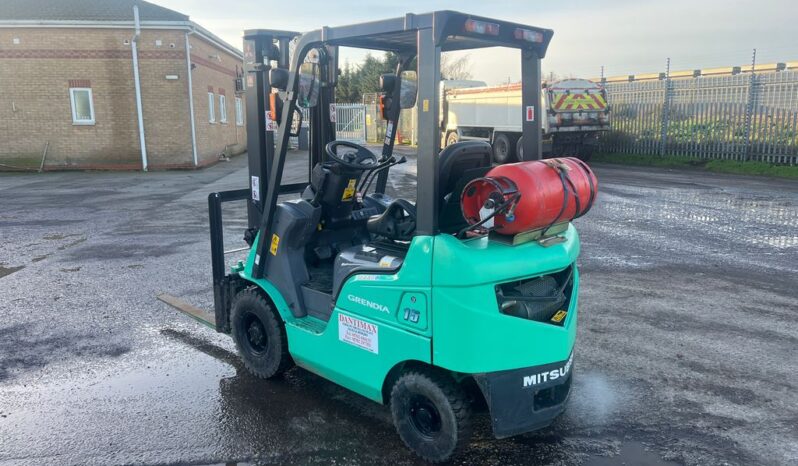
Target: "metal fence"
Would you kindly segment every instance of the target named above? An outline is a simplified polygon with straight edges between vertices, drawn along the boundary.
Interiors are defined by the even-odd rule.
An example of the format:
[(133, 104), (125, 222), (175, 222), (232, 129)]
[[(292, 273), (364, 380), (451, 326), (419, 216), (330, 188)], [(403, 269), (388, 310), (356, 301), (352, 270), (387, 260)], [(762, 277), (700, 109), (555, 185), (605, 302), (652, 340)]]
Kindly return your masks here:
[(602, 151), (668, 156), (672, 155), (702, 158), (761, 161), (784, 164), (798, 164), (798, 70), (780, 72), (718, 76), (700, 76), (695, 78), (611, 83), (606, 84), (611, 111), (612, 131), (601, 138)]
[(366, 143), (366, 106), (362, 104), (342, 103), (335, 104), (336, 132), (337, 139), (347, 140), (353, 142), (361, 144)]
[[(363, 95), (363, 103), (366, 108), (366, 138), (369, 143), (380, 143), (384, 140), (386, 129), (386, 122), (380, 117), (379, 112), (378, 93), (368, 93)], [(396, 144), (417, 145), (417, 106), (412, 108), (402, 110), (400, 114)]]

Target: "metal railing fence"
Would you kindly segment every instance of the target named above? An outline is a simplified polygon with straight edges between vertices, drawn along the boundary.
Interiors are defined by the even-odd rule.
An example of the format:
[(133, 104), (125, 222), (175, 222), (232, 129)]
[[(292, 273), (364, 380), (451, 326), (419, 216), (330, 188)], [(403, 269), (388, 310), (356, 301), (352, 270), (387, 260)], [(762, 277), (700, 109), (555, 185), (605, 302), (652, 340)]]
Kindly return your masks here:
[(606, 84), (610, 106), (612, 130), (601, 138), (601, 151), (668, 156), (686, 156), (709, 159), (750, 160), (784, 164), (798, 164), (798, 71), (789, 71), (719, 76), (701, 76), (693, 78), (622, 82)]

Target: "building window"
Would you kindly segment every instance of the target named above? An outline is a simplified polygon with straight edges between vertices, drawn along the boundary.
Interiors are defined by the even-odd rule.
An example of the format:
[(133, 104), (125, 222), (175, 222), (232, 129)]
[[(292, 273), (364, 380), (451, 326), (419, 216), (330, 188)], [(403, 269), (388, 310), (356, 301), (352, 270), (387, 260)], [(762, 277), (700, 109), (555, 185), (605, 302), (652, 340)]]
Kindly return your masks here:
[(224, 95), (219, 95), (220, 122), (223, 123), (227, 123), (226, 101), (226, 96)]
[(214, 123), (216, 122), (215, 111), (215, 102), (214, 93), (210, 92), (208, 94), (208, 115), (209, 123)]
[(73, 125), (95, 125), (95, 115), (93, 105), (92, 88), (69, 88), (70, 95)]
[(244, 116), (243, 103), (241, 97), (235, 97), (236, 126), (244, 126)]

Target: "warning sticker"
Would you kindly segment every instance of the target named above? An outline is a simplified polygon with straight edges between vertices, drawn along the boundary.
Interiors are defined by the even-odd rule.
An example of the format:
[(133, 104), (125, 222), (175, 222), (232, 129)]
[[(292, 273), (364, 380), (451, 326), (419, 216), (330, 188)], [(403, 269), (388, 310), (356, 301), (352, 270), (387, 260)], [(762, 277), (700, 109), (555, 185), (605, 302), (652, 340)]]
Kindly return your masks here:
[(535, 110), (534, 106), (527, 106), (526, 109), (526, 121), (531, 122), (535, 121)]
[(277, 128), (277, 124), (271, 118), (271, 112), (267, 110), (265, 114), (266, 131), (275, 131)]
[(330, 105), (329, 103), (329, 110), (330, 122), (335, 123), (337, 122), (337, 118), (336, 105), (335, 103), (331, 103)]
[(260, 189), (259, 177), (257, 176), (251, 176), (251, 196), (253, 201), (260, 201), (260, 192), (259, 187)]
[(558, 310), (550, 319), (552, 322), (559, 323), (567, 316), (567, 311), (563, 310)]
[(280, 239), (278, 235), (274, 234), (273, 235), (271, 239), (270, 250), (271, 254), (276, 256), (279, 245), (279, 241)]
[(339, 340), (368, 351), (375, 354), (379, 354), (378, 326), (361, 320), (339, 312), (338, 319), (338, 324)]
[(356, 188), (356, 179), (349, 179), (348, 186), (344, 189), (341, 201), (347, 202), (352, 200), (354, 196)]

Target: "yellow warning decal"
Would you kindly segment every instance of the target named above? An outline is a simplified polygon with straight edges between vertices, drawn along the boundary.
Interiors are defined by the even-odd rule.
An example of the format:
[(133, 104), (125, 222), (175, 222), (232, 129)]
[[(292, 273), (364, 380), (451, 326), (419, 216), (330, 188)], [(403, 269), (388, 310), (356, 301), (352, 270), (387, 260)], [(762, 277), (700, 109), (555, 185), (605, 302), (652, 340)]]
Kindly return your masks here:
[(278, 235), (274, 234), (273, 235), (271, 241), (270, 248), (270, 252), (271, 254), (276, 256), (279, 244), (280, 239)]
[(567, 311), (562, 310), (558, 310), (551, 318), (550, 321), (551, 321), (555, 323), (561, 323), (563, 320), (567, 315)]
[(342, 198), (341, 200), (345, 202), (347, 201), (351, 201), (354, 197), (356, 186), (356, 179), (349, 179), (348, 186), (344, 189)]
[(592, 110), (603, 110), (607, 107), (607, 103), (603, 95), (599, 94), (579, 93), (552, 93), (552, 106), (554, 110), (563, 111)]

